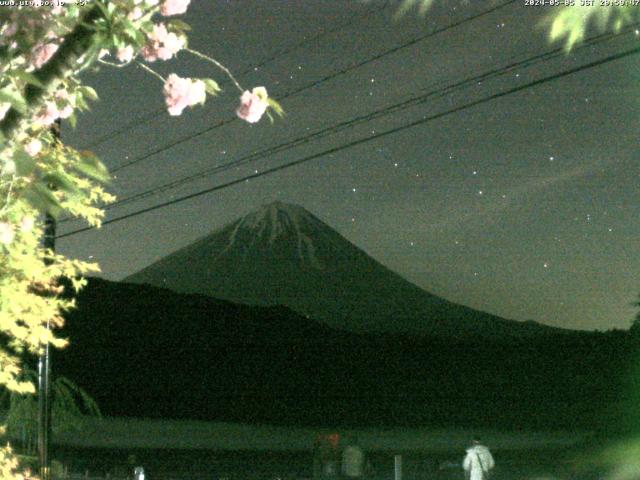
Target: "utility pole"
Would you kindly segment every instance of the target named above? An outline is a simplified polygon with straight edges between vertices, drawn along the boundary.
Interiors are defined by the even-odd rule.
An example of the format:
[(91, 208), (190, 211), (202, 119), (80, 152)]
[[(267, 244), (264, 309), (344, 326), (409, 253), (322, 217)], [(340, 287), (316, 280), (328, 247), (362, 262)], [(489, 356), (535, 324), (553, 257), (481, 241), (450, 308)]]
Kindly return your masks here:
[[(49, 449), (49, 445), (51, 434), (51, 382), (50, 378), (51, 374), (51, 365), (50, 346), (48, 342), (39, 356), (38, 367), (38, 439), (39, 475), (41, 480), (51, 480)], [(56, 220), (51, 214), (47, 213), (45, 217), (44, 244), (44, 248), (55, 252)], [(60, 128), (60, 120), (58, 119), (54, 124), (51, 130), (55, 139), (59, 140), (61, 135)], [(45, 263), (50, 264), (52, 259), (45, 257)], [(48, 331), (51, 327), (50, 324), (48, 319), (47, 324)]]
[[(50, 385), (51, 362), (50, 353), (50, 345), (47, 343), (40, 354), (38, 364), (38, 451), (40, 472), (39, 476), (41, 480), (50, 480), (50, 472), (49, 443), (51, 430)], [(54, 217), (47, 213), (45, 220), (45, 227), (44, 248), (55, 249), (55, 240), (56, 222)], [(50, 329), (50, 324), (48, 319), (47, 324), (47, 329)], [(45, 260), (49, 262), (52, 260)]]

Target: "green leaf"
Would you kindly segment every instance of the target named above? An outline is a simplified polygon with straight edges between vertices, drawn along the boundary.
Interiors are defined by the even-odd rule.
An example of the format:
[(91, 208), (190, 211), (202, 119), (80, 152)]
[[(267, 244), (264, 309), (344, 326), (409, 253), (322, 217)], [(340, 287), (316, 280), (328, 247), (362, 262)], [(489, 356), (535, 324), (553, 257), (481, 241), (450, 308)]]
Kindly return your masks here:
[(564, 7), (554, 12), (546, 18), (545, 23), (550, 24), (548, 36), (550, 41), (563, 41), (565, 51), (570, 52), (575, 45), (584, 40), (592, 24), (598, 31), (606, 31), (609, 27), (615, 32), (619, 32), (624, 26), (633, 22), (633, 17), (638, 14), (626, 7), (597, 5), (591, 6), (576, 6)]
[(107, 183), (111, 178), (108, 170), (96, 156), (89, 152), (81, 152), (79, 160), (74, 166), (74, 169), (92, 179), (102, 183)]
[(403, 0), (400, 6), (394, 15), (394, 17), (396, 20), (405, 16), (407, 12), (417, 4), (418, 4), (418, 11), (419, 15), (424, 17), (434, 0)]
[(77, 117), (75, 113), (72, 114), (72, 115), (68, 117), (67, 121), (72, 128), (73, 129), (75, 130), (76, 129), (77, 121)]
[(269, 98), (267, 99), (268, 107), (271, 109), (280, 117), (284, 117), (285, 116), (285, 112), (281, 105), (275, 99)]
[[(129, 28), (125, 29), (119, 45), (118, 44), (118, 48), (123, 48), (130, 44), (134, 42), (139, 46), (140, 35), (140, 31), (133, 25)], [(144, 39), (144, 35), (142, 38)]]
[(119, 49), (124, 47), (125, 45), (126, 47), (126, 41), (118, 35), (114, 35), (113, 38), (112, 42), (115, 49)]
[(143, 32), (150, 33), (152, 32), (155, 24), (151, 21), (144, 21), (140, 23), (140, 27), (139, 27)]
[(35, 159), (25, 152), (25, 151), (21, 149), (16, 151), (13, 157), (14, 162), (16, 167), (16, 173), (20, 176), (27, 176), (31, 174), (35, 169), (36, 163)]
[(146, 37), (142, 32), (140, 27), (136, 26), (134, 23), (127, 19), (123, 19), (124, 34), (128, 40), (122, 46), (128, 45), (131, 41), (135, 42), (138, 46), (144, 45), (146, 42)]
[(79, 191), (77, 187), (73, 182), (70, 177), (70, 176), (63, 172), (57, 171), (43, 176), (43, 181), (48, 185), (55, 190), (59, 190), (68, 193), (73, 194), (77, 194)]
[(191, 30), (191, 29), (190, 25), (183, 21), (179, 19), (172, 19), (167, 22), (170, 26), (175, 28), (176, 29), (171, 31), (173, 31), (186, 32)]
[(119, 40), (119, 34), (114, 32), (109, 36), (107, 37), (108, 41), (103, 44), (102, 46), (110, 50), (113, 48), (117, 47)]
[(61, 207), (60, 204), (49, 188), (41, 183), (36, 183), (31, 188), (24, 191), (24, 199), (34, 208), (43, 213), (49, 213), (55, 217), (57, 217), (61, 211)]
[(22, 95), (7, 88), (5, 88), (0, 90), (0, 103), (10, 103), (12, 107), (19, 111), (21, 114), (25, 114), (27, 111), (27, 105)]
[(77, 294), (87, 283), (86, 279), (85, 279), (81, 277), (73, 277), (75, 278), (71, 278), (72, 287)]
[(67, 17), (72, 18), (78, 17), (79, 15), (79, 8), (76, 4), (75, 2), (69, 4), (65, 4), (65, 8)]
[(83, 111), (88, 109), (89, 108), (87, 103), (81, 95), (77, 95), (75, 100), (76, 104), (76, 110), (79, 111)]
[[(99, 2), (95, 2), (95, 4), (102, 12), (104, 18), (110, 18), (110, 16), (111, 16), (109, 11), (102, 1), (97, 1)], [(109, 5), (112, 5), (113, 3), (114, 2), (110, 2)]]
[(208, 78), (201, 79), (204, 83), (206, 92), (211, 95), (217, 95), (217, 93), (221, 91), (221, 89), (218, 84), (217, 82), (212, 79)]
[(433, 0), (421, 0), (421, 2), (419, 8), (419, 15), (423, 17), (424, 17), (431, 6), (433, 2)]
[(36, 86), (40, 88), (46, 88), (32, 73), (21, 70), (17, 70), (14, 75), (19, 79), (29, 84)]

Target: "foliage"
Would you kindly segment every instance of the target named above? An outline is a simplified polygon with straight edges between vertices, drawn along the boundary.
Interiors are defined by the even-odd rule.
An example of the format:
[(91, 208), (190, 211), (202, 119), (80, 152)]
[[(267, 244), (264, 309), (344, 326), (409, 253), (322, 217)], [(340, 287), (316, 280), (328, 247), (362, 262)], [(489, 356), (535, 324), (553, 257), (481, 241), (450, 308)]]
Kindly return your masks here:
[(29, 469), (25, 469), (24, 471), (20, 471), (18, 458), (14, 453), (11, 447), (9, 445), (0, 448), (0, 478), (4, 479), (21, 480), (28, 480), (34, 478)]
[(618, 6), (612, 5), (606, 6), (598, 4), (591, 6), (568, 6), (555, 11), (548, 16), (545, 22), (549, 27), (549, 40), (563, 42), (565, 50), (569, 52), (572, 48), (585, 39), (590, 28), (595, 28), (598, 32), (611, 31), (618, 33), (625, 27), (640, 20), (640, 9), (630, 5)]
[(398, 9), (396, 13), (396, 18), (403, 16), (410, 10), (416, 6), (417, 6), (419, 15), (424, 16), (432, 5), (434, 0), (402, 0)]
[[(624, 27), (640, 22), (640, 8), (630, 2), (619, 0), (612, 0), (608, 2), (595, 1), (592, 5), (584, 5), (578, 4), (580, 0), (570, 0), (574, 4), (560, 7), (556, 5), (549, 9), (549, 13), (542, 23), (548, 30), (548, 37), (551, 42), (563, 42), (565, 51), (569, 52), (578, 44), (585, 39), (590, 28), (595, 28), (598, 32), (611, 31), (618, 34)], [(417, 5), (419, 15), (425, 15), (435, 0), (402, 0), (395, 16), (402, 16)], [(562, 0), (558, 5), (566, 3)]]
[[(62, 118), (75, 127), (77, 113), (87, 110), (98, 95), (92, 88), (82, 83), (82, 71), (103, 66), (121, 68), (136, 62), (163, 82), (165, 99), (169, 112), (177, 116), (185, 108), (202, 104), (207, 96), (219, 93), (218, 83), (211, 79), (183, 79), (174, 74), (165, 79), (152, 70), (148, 64), (160, 60), (169, 60), (183, 50), (211, 62), (230, 76), (239, 90), (246, 93), (227, 69), (211, 58), (187, 48), (187, 24), (173, 17), (185, 12), (191, 0), (105, 0), (65, 2), (33, 0), (26, 5), (0, 9), (0, 332), (5, 340), (0, 345), (0, 388), (6, 388), (18, 423), (33, 414), (33, 399), (27, 401), (22, 395), (34, 392), (33, 382), (23, 372), (21, 359), (27, 354), (39, 354), (47, 344), (62, 348), (66, 342), (55, 335), (55, 328), (63, 324), (62, 313), (74, 307), (74, 301), (63, 294), (60, 278), (68, 278), (76, 291), (84, 285), (82, 275), (99, 270), (96, 264), (69, 259), (42, 246), (45, 214), (55, 218), (62, 214), (82, 218), (92, 226), (99, 227), (104, 214), (101, 206), (115, 199), (105, 189), (109, 176), (107, 169), (91, 152), (80, 151), (63, 144), (51, 128)], [(96, 412), (96, 408), (83, 393), (63, 378), (53, 385), (60, 393), (54, 403), (72, 417), (76, 416), (75, 404), (67, 401), (70, 395), (80, 395), (85, 406)], [(13, 453), (7, 448), (0, 451), (0, 477), (21, 479)], [(266, 106), (281, 115), (281, 107), (265, 95)], [(9, 428), (17, 427), (9, 417)], [(115, 61), (106, 60), (110, 54)]]
[[(54, 434), (58, 432), (78, 429), (83, 425), (83, 416), (101, 416), (100, 410), (94, 399), (84, 390), (66, 377), (58, 376), (51, 384), (52, 395), (51, 404), (52, 430)], [(6, 433), (9, 438), (20, 440), (22, 453), (34, 453), (37, 431), (38, 405), (37, 398), (29, 394), (22, 394), (5, 390), (0, 397), (0, 406), (7, 412), (6, 423)], [(36, 383), (37, 375), (33, 370), (25, 369), (25, 378), (32, 383)]]

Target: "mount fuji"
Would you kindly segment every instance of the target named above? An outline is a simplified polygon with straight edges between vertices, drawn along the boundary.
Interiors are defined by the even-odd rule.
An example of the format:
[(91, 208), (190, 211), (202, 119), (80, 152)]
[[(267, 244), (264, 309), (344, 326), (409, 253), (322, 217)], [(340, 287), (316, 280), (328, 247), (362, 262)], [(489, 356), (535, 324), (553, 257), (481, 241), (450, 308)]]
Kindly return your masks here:
[(517, 337), (566, 331), (529, 321), (521, 322), (505, 319), (445, 300), (418, 287), (384, 266), (301, 206), (280, 202), (275, 202), (261, 207), (128, 277), (123, 281), (167, 288), (180, 293), (202, 294), (235, 302), (262, 306), (285, 305), (300, 314), (323, 322), (333, 328), (365, 333), (399, 333), (458, 337), (472, 335), (494, 338)]

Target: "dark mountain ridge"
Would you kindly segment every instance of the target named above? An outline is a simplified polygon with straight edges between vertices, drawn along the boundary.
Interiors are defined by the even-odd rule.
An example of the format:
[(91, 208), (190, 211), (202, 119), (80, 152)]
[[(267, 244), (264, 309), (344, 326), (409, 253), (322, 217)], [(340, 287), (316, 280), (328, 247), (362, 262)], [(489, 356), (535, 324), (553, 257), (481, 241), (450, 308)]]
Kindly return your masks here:
[(552, 333), (561, 329), (530, 322), (519, 322), (505, 319), (448, 301), (421, 289), (379, 263), (301, 206), (275, 202), (264, 206), (143, 269), (124, 280), (133, 283), (156, 285), (182, 293), (198, 293), (249, 305), (285, 305), (302, 315), (313, 318), (335, 328), (357, 332), (388, 332), (453, 336), (471, 335), (494, 338)]
[(87, 389), (98, 401), (106, 415), (234, 421), (305, 425), (394, 425), (481, 426), (520, 428), (559, 428), (590, 427), (613, 422), (625, 390), (636, 343), (625, 331), (606, 334), (580, 332), (479, 341), (471, 337), (415, 336), (396, 334), (360, 334), (336, 330), (283, 307), (250, 307), (195, 294), (185, 295), (154, 287), (92, 279), (78, 297), (78, 309), (68, 314), (63, 333), (71, 339), (70, 347), (55, 356), (54, 371), (68, 376)]

